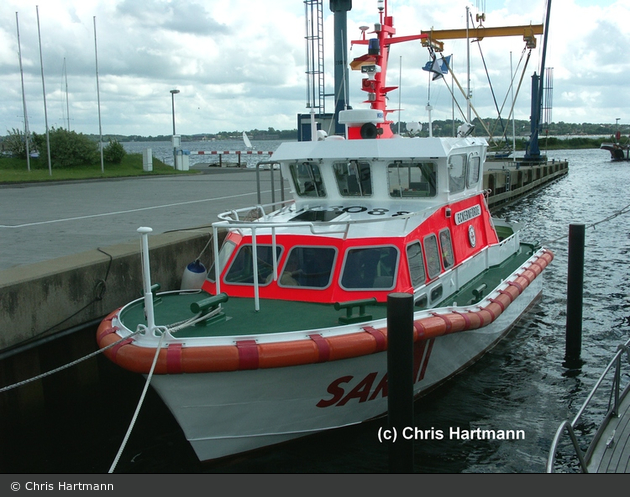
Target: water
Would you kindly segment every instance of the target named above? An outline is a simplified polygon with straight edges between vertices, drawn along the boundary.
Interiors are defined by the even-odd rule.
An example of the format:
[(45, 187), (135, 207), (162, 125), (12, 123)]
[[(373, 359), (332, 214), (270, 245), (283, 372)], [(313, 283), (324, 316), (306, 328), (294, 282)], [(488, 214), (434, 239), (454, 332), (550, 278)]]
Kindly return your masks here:
[[(619, 344), (628, 338), (630, 327), (630, 299), (625, 282), (629, 280), (630, 216), (622, 215), (593, 226), (629, 204), (626, 185), (630, 184), (629, 163), (611, 163), (607, 153), (599, 150), (549, 152), (549, 157), (569, 160), (570, 173), (547, 188), (495, 213), (499, 216), (524, 223), (524, 237), (542, 241), (555, 252), (555, 258), (546, 272), (542, 299), (508, 337), (473, 366), (436, 391), (415, 403), (415, 425), (421, 429), (448, 432), (452, 428), (471, 429), (524, 430), (526, 439), (505, 441), (433, 439), (415, 442), (415, 471), (419, 473), (544, 473), (550, 444), (560, 421), (574, 416)], [(41, 384), (0, 394), (3, 428), (0, 432), (0, 473), (107, 473), (123, 440), (144, 386), (144, 378), (117, 368), (101, 355), (81, 365), (43, 380)], [(150, 388), (136, 424), (115, 472), (134, 473), (388, 473), (388, 448), (376, 440), (380, 421), (324, 433), (261, 452), (210, 465), (199, 463), (173, 417)], [(570, 371), (564, 368), (568, 247), (566, 238), (570, 223), (586, 224), (582, 358), (585, 364), (578, 370)], [(94, 330), (85, 330), (68, 353), (63, 340), (49, 343), (42, 370), (48, 370), (94, 350)], [(44, 396), (45, 404), (28, 409), (28, 394)], [(572, 470), (575, 461), (560, 459), (561, 469)], [(589, 420), (580, 429), (587, 434), (595, 429)], [(28, 357), (17, 359), (28, 369)], [(11, 378), (5, 373), (2, 382), (11, 384)]]

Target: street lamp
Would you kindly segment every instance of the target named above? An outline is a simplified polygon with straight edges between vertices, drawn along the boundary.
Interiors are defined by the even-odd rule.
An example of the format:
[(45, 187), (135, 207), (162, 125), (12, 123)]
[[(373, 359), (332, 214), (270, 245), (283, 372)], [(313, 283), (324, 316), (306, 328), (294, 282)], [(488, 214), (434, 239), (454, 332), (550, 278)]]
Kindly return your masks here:
[(176, 151), (177, 149), (175, 137), (176, 133), (175, 122), (175, 115), (174, 96), (180, 92), (180, 90), (176, 89), (172, 89), (174, 90), (170, 90), (170, 91), (172, 98), (172, 108), (173, 130), (173, 153), (174, 165), (174, 169), (176, 169)]

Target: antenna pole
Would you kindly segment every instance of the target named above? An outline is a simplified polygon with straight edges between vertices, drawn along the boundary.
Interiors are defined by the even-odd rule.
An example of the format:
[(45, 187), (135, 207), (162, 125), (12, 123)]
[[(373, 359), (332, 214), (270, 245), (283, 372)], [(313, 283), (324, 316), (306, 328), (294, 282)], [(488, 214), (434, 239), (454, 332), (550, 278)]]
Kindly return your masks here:
[(19, 60), (21, 79), (22, 90), (23, 108), (25, 128), (25, 145), (27, 165), (27, 169), (30, 173), (30, 158), (29, 135), (29, 131), (28, 122), (26, 101), (25, 96), (25, 89), (23, 71), (22, 59), (21, 50), (19, 29), (18, 12), (16, 12), (16, 22), (17, 34), (18, 48)]
[(49, 175), (52, 176), (52, 171), (50, 149), (50, 143), (48, 123), (47, 112), (45, 83), (42, 50), (41, 41), (40, 26), (38, 6), (36, 6), (38, 33), (39, 44), (40, 60), (42, 81), (43, 93), (44, 107), (45, 123), (46, 129), (47, 149), (48, 167), (49, 171)]

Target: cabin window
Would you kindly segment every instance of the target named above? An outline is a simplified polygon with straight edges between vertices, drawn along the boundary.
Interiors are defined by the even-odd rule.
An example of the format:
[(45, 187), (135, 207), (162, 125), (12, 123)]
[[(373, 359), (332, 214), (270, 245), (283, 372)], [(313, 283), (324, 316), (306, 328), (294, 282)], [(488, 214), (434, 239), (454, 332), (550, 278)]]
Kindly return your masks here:
[(341, 196), (353, 197), (358, 196), (362, 197), (372, 195), (371, 169), (369, 163), (355, 160), (349, 160), (351, 161), (337, 162), (333, 164), (333, 168)]
[(463, 191), (465, 186), (466, 172), (466, 165), (467, 159), (466, 155), (457, 154), (459, 155), (451, 155), (448, 160), (449, 184), (449, 193), (457, 193)]
[(454, 258), (453, 249), (450, 230), (447, 228), (439, 232), (439, 234), (441, 251), (442, 255), (442, 262), (444, 269), (450, 268), (454, 263)]
[[(230, 258), (236, 247), (235, 243), (231, 241), (226, 241), (222, 246), (219, 252), (219, 271), (222, 271), (225, 266), (227, 262)], [(207, 279), (212, 282), (215, 282), (215, 266), (213, 262), (208, 272)]]
[(377, 289), (388, 290), (394, 287), (398, 256), (398, 252), (396, 248), (392, 246), (386, 246), (382, 247), (375, 247), (351, 249), (347, 251), (341, 278), (341, 286), (346, 289), (352, 290), (369, 289)]
[(326, 193), (321, 175), (320, 168), (316, 163), (308, 162), (304, 162), (300, 163), (295, 163), (290, 165), (290, 171), (297, 194), (303, 197), (325, 197)]
[(411, 281), (414, 288), (417, 288), (425, 283), (426, 277), (422, 253), (422, 249), (420, 243), (416, 241), (407, 246), (407, 257)]
[(282, 287), (293, 287), (324, 288), (330, 285), (336, 253), (336, 248), (324, 247), (293, 247), (290, 252), (278, 279), (278, 285)]
[(430, 279), (433, 279), (439, 275), (441, 271), (441, 265), (436, 234), (431, 234), (424, 238), (424, 248), (426, 259), (428, 275)]
[[(239, 250), (232, 263), (225, 277), (225, 283), (250, 285), (254, 284), (254, 275), (252, 251), (252, 245), (243, 245)], [(264, 285), (270, 282), (273, 277), (273, 253), (271, 245), (257, 245), (256, 244), (258, 280), (259, 285)], [(276, 246), (276, 260), (279, 260), (281, 253), (281, 247)]]
[(413, 198), (432, 197), (436, 195), (436, 168), (434, 163), (428, 162), (425, 163), (397, 161), (388, 165), (388, 179), (390, 196), (396, 198), (404, 198), (411, 197)]
[(472, 188), (476, 187), (479, 181), (480, 177), (480, 163), (481, 165), (480, 157), (476, 156), (470, 158), (468, 166), (467, 188)]

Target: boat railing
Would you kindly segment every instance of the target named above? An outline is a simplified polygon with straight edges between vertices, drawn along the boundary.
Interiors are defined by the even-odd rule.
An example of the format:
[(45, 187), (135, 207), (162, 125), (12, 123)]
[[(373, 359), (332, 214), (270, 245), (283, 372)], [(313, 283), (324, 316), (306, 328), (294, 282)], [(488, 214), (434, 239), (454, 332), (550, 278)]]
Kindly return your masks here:
[(275, 204), (275, 192), (276, 192), (274, 171), (277, 165), (280, 176), (280, 191), (282, 204), (285, 200), (284, 178), (278, 162), (270, 160), (261, 161), (256, 164), (257, 192), (258, 204), (262, 204), (261, 198), (262, 194), (260, 173), (261, 167), (269, 166), (271, 187), (272, 205)]
[(566, 420), (561, 423), (556, 432), (550, 450), (547, 462), (547, 473), (555, 473), (555, 460), (559, 444), (564, 434), (568, 434), (583, 473), (588, 473), (587, 465), (596, 441), (602, 435), (598, 430), (588, 448), (584, 453), (581, 448), (576, 433), (576, 427), (581, 420), (592, 400), (611, 372), (613, 376), (609, 394), (608, 405), (604, 420), (617, 416), (622, 393), (630, 388), (630, 382), (622, 388), (621, 377), (622, 358), (625, 353), (630, 365), (630, 339), (625, 344), (619, 345), (616, 353), (605, 369), (576, 415), (572, 421)]

